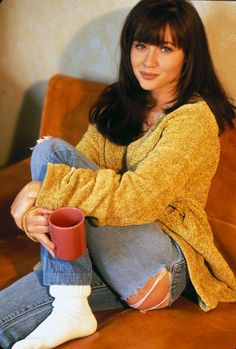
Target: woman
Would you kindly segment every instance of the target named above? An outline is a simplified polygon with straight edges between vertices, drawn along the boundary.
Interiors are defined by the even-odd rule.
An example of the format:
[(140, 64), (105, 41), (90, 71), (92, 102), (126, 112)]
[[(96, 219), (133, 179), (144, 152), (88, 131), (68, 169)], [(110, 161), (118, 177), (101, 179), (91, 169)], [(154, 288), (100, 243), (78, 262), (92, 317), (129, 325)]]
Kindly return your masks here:
[[(199, 299), (199, 304), (204, 311), (215, 308), (220, 301), (236, 301), (236, 281), (231, 270), (215, 246), (204, 208), (212, 177), (215, 172), (219, 158), (219, 135), (227, 125), (232, 128), (235, 109), (226, 96), (213, 69), (203, 25), (195, 9), (189, 2), (181, 0), (141, 0), (130, 12), (125, 22), (121, 35), (121, 61), (118, 81), (106, 88), (92, 108), (90, 114), (90, 127), (76, 149), (61, 140), (50, 138), (38, 144), (32, 154), (32, 180), (17, 196), (12, 206), (12, 214), (18, 226), (24, 229), (30, 237), (42, 244), (42, 267), (0, 293), (0, 305), (3, 312), (0, 341), (3, 348), (9, 348), (14, 342), (13, 349), (52, 348), (68, 340), (89, 335), (96, 331), (96, 322), (87, 299), (91, 291), (91, 280), (92, 270), (90, 258), (109, 288), (131, 307), (145, 311), (170, 306), (183, 292), (190, 277)], [(48, 215), (54, 208), (72, 205), (81, 208), (87, 217), (87, 236), (89, 253), (72, 262), (66, 262), (53, 257), (55, 245), (48, 238)], [(10, 299), (15, 301), (14, 309), (9, 309)]]

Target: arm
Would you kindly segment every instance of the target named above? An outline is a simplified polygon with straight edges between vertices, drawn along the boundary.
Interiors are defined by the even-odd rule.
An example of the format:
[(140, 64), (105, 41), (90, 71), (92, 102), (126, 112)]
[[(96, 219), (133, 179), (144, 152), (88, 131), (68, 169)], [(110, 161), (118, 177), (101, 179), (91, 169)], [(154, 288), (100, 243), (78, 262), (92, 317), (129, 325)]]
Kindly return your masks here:
[[(128, 171), (121, 176), (111, 169), (101, 169), (96, 172), (86, 169), (76, 169), (63, 165), (49, 164), (45, 180), (36, 202), (36, 206), (53, 209), (63, 206), (71, 206), (80, 207), (87, 216), (95, 217), (100, 225), (119, 225), (142, 224), (156, 220), (163, 210), (176, 196), (186, 183), (199, 162), (204, 161), (203, 152), (206, 147), (205, 156), (211, 156), (210, 150), (212, 146), (217, 144), (218, 130), (215, 120), (208, 108), (204, 108), (202, 115), (186, 108), (173, 113), (174, 117), (170, 117), (159, 141), (154, 148), (139, 164), (135, 171)], [(206, 149), (209, 143), (210, 148)]]
[[(37, 241), (44, 245), (52, 255), (55, 247), (52, 241), (48, 238), (47, 233), (49, 232), (48, 223), (48, 215), (50, 214), (51, 210), (40, 208), (35, 208), (34, 205), (37, 197), (43, 183), (39, 181), (31, 181), (18, 193), (11, 207), (11, 213), (18, 227), (24, 230), (30, 239)], [(96, 127), (90, 125), (87, 131), (77, 147), (77, 149), (83, 153), (94, 162), (99, 165), (100, 165), (99, 151), (98, 144), (103, 147), (104, 140), (102, 136), (96, 133)]]
[[(42, 181), (32, 181), (25, 185), (22, 189), (17, 195), (14, 200), (11, 207), (11, 213), (14, 219), (17, 226), (21, 229), (23, 228), (22, 224), (25, 213), (31, 209), (34, 205), (37, 197), (42, 185)], [(97, 141), (96, 133), (93, 126), (89, 126), (88, 130), (80, 142), (77, 146), (77, 149), (84, 153), (85, 155), (99, 165), (99, 153), (97, 145), (96, 147)]]

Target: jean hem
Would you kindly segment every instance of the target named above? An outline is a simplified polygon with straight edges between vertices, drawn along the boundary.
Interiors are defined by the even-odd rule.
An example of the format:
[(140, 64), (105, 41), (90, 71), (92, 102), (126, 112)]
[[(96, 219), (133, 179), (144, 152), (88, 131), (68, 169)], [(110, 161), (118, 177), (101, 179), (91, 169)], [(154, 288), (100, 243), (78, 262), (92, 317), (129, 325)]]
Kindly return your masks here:
[(91, 274), (82, 274), (84, 275), (79, 276), (74, 274), (66, 274), (66, 275), (62, 273), (48, 273), (48, 271), (46, 275), (44, 275), (43, 284), (44, 286), (59, 285), (91, 285)]

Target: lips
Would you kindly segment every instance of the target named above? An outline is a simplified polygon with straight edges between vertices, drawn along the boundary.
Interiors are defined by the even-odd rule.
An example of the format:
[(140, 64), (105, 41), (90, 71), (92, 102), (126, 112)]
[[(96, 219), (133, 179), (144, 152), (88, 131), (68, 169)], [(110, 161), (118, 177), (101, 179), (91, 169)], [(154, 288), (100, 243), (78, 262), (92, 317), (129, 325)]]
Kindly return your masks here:
[(157, 77), (159, 75), (157, 74), (156, 74), (144, 72), (141, 71), (140, 74), (145, 80), (151, 80)]

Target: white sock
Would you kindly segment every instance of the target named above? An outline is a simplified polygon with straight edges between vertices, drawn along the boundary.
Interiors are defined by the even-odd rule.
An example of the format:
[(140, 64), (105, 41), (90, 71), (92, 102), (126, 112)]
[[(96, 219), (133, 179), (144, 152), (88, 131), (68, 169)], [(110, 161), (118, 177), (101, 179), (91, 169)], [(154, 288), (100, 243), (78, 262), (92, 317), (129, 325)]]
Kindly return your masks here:
[(90, 335), (96, 331), (97, 327), (97, 322), (88, 303), (87, 298), (91, 291), (90, 286), (58, 285), (50, 286), (50, 293), (55, 299), (53, 303), (53, 309), (51, 314), (32, 332), (24, 339), (14, 344), (12, 349), (46, 349), (53, 348), (69, 340)]

